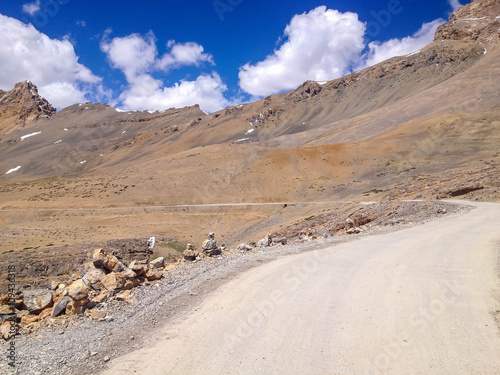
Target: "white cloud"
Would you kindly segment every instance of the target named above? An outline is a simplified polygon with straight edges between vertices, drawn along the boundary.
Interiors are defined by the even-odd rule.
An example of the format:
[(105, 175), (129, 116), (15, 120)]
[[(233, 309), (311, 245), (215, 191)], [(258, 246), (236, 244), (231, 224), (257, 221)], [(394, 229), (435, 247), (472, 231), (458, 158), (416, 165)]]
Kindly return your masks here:
[[(254, 64), (246, 64), (240, 68), (239, 75), (241, 89), (257, 98), (294, 89), (307, 80), (324, 81), (335, 79), (350, 73), (354, 69), (362, 69), (373, 65), (395, 56), (405, 55), (420, 49), (433, 41), (434, 35), (438, 26), (446, 22), (441, 18), (424, 24), (417, 32), (410, 36), (399, 39), (393, 39), (383, 42), (371, 42), (366, 46), (364, 40), (366, 29), (366, 24), (360, 21), (357, 14), (348, 12), (344, 13), (321, 6), (306, 13), (294, 16), (284, 32), (285, 42), (270, 55), (263, 60)], [(459, 0), (449, 0), (454, 7)]]
[(462, 5), (459, 0), (448, 0), (448, 2), (451, 7), (453, 11), (453, 12), (457, 10), (458, 8), (462, 6)]
[(86, 21), (82, 20), (77, 20), (76, 23), (76, 25), (82, 27), (86, 27), (87, 25), (86, 26)]
[(128, 81), (132, 80), (137, 76), (151, 70), (157, 60), (157, 51), (154, 34), (150, 31), (144, 38), (138, 34), (132, 34), (126, 37), (119, 38), (115, 38), (110, 41), (108, 40), (109, 30), (101, 42), (101, 50), (106, 53), (112, 67), (122, 70)]
[(15, 19), (0, 14), (0, 60), (2, 64), (0, 71), (0, 88), (6, 90), (12, 89), (15, 83), (29, 79), (36, 84), (41, 95), (59, 109), (75, 103), (87, 100), (85, 95), (97, 91), (104, 92), (100, 84), (101, 78), (97, 77), (86, 67), (78, 62), (78, 58), (70, 41), (53, 39), (38, 31), (31, 25), (27, 25)]
[(366, 25), (360, 21), (357, 14), (348, 12), (342, 13), (336, 10), (328, 9), (324, 6), (320, 6), (307, 13), (294, 16), (284, 32), (286, 40), (283, 44), (264, 60), (253, 65), (247, 64), (240, 68), (239, 76), (241, 89), (255, 96), (262, 96), (296, 88), (306, 80), (326, 81), (343, 76), (349, 68), (352, 61), (358, 58), (365, 46), (363, 40)]
[(117, 37), (109, 40), (110, 29), (105, 35), (101, 43), (101, 50), (107, 54), (112, 66), (123, 71), (127, 79), (131, 79), (135, 76), (150, 71), (166, 71), (184, 66), (200, 66), (201, 63), (207, 62), (213, 65), (213, 59), (212, 55), (205, 53), (203, 46), (193, 42), (181, 43), (177, 43), (173, 40), (168, 41), (167, 48), (171, 50), (159, 59), (155, 35), (151, 31), (143, 37), (139, 34), (132, 34), (125, 37)]
[(420, 29), (414, 35), (399, 39), (392, 39), (382, 43), (378, 42), (372, 42), (368, 44), (369, 50), (366, 56), (360, 67), (366, 67), (371, 66), (395, 56), (405, 55), (418, 50), (424, 47), (433, 41), (435, 33), (437, 28), (446, 21), (443, 19), (438, 19), (428, 23), (424, 23)]
[(23, 12), (24, 12), (32, 16), (41, 9), (40, 2), (40, 0), (35, 0), (34, 2), (30, 3), (23, 4)]
[(165, 109), (173, 107), (182, 107), (197, 104), (207, 112), (212, 112), (223, 108), (229, 105), (223, 94), (228, 89), (216, 72), (210, 75), (206, 74), (202, 74), (194, 81), (182, 80), (171, 87), (163, 87), (162, 81), (154, 79), (151, 75), (145, 74), (136, 77), (128, 90), (122, 93), (120, 99), (123, 104), (124, 109), (129, 110), (137, 109), (144, 110), (150, 110)]
[(229, 104), (222, 94), (228, 89), (217, 73), (207, 74), (201, 74), (195, 81), (182, 80), (171, 87), (164, 87), (162, 81), (154, 78), (151, 74), (157, 71), (167, 71), (184, 66), (199, 66), (205, 62), (213, 64), (213, 59), (212, 55), (205, 53), (202, 46), (194, 42), (178, 43), (172, 40), (167, 43), (168, 52), (159, 58), (154, 34), (150, 32), (144, 36), (137, 34), (132, 34), (125, 37), (117, 37), (110, 40), (108, 31), (101, 42), (101, 50), (106, 53), (111, 66), (120, 70), (125, 74), (129, 87), (119, 97), (124, 109), (129, 110), (137, 109), (146, 110), (154, 110), (198, 104), (206, 111), (211, 112), (225, 107)]
[(171, 49), (170, 53), (165, 54), (158, 62), (158, 68), (162, 70), (168, 70), (184, 66), (199, 66), (203, 62), (207, 62), (214, 65), (213, 59), (212, 55), (204, 53), (204, 48), (199, 44), (192, 42), (182, 44), (178, 43), (171, 39), (166, 46)]

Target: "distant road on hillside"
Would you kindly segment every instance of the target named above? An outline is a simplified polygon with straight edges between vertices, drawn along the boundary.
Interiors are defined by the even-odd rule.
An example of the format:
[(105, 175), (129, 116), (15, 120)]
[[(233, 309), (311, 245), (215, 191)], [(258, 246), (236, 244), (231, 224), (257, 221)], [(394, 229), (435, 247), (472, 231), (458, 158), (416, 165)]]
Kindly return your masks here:
[[(334, 204), (344, 204), (357, 203), (350, 201), (318, 201), (314, 202), (261, 202), (233, 203), (220, 203), (198, 204), (161, 205), (133, 206), (86, 207), (80, 208), (40, 208), (6, 209), (0, 209), (0, 212), (37, 211), (86, 211), (109, 210), (152, 209), (165, 209), (188, 208), (220, 207), (230, 207), (253, 206), (276, 206), (309, 205)], [(369, 204), (374, 202), (357, 202), (360, 204)]]
[(387, 234), (370, 236), (355, 241), (282, 258), (243, 273), (216, 290), (203, 301), (194, 305), (191, 313), (166, 326), (143, 348), (112, 360), (107, 374), (315, 374), (406, 374), (500, 374), (500, 332), (492, 313), (500, 307), (495, 297), (499, 298), (498, 255), (500, 244), (500, 203), (477, 203), (477, 208), (466, 214)]

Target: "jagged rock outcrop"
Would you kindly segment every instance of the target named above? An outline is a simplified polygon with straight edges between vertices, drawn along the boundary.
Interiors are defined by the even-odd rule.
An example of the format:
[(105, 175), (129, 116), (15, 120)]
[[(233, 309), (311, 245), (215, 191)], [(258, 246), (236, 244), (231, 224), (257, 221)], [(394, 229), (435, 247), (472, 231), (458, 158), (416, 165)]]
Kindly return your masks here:
[(435, 41), (446, 40), (459, 40), (468, 42), (473, 41), (484, 43), (497, 43), (500, 39), (500, 0), (474, 0), (471, 3), (459, 8), (451, 17), (449, 22), (439, 27), (435, 35)]
[(27, 127), (31, 125), (40, 119), (51, 117), (57, 110), (45, 99), (39, 95), (36, 85), (29, 81), (25, 81), (16, 84), (12, 90), (8, 91), (0, 90), (0, 134), (7, 134), (13, 131)]
[(301, 101), (308, 99), (317, 95), (322, 91), (322, 86), (318, 82), (312, 81), (306, 81), (300, 86), (295, 90), (286, 95), (285, 100)]

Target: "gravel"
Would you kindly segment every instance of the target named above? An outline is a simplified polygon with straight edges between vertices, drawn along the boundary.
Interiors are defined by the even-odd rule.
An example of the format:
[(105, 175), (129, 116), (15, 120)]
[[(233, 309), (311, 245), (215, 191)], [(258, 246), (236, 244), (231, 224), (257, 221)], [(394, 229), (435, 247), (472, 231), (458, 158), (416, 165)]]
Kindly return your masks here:
[[(3, 359), (0, 363), (0, 374), (49, 374), (53, 375), (66, 374), (94, 374), (106, 368), (108, 360), (148, 345), (148, 341), (157, 329), (167, 324), (174, 318), (184, 315), (203, 302), (204, 298), (219, 286), (240, 273), (251, 268), (280, 257), (323, 248), (375, 234), (381, 234), (464, 213), (473, 208), (466, 206), (437, 202), (407, 202), (398, 210), (384, 220), (380, 218), (367, 225), (368, 230), (356, 235), (329, 238), (269, 248), (260, 248), (245, 252), (234, 250), (225, 251), (222, 257), (210, 258), (194, 263), (187, 262), (174, 269), (167, 272), (162, 280), (133, 289), (133, 295), (138, 303), (130, 305), (114, 300), (105, 302), (99, 307), (108, 309), (108, 314), (104, 321), (97, 321), (81, 315), (74, 324), (67, 326), (45, 326), (38, 333), (18, 335), (15, 340), (16, 352), (16, 369), (9, 368)], [(4, 357), (9, 343), (3, 342), (1, 350)], [(437, 213), (438, 208), (446, 209), (446, 213)]]

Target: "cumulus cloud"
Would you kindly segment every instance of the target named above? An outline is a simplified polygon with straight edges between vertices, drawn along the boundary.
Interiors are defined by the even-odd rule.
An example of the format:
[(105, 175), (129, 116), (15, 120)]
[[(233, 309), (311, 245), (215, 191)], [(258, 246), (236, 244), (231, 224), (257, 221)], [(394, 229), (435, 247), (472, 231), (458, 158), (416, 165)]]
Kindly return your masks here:
[[(285, 42), (271, 54), (262, 61), (252, 64), (248, 63), (241, 67), (239, 73), (239, 81), (241, 89), (255, 97), (261, 97), (294, 89), (307, 80), (323, 81), (335, 79), (345, 75), (356, 69), (368, 67), (395, 56), (404, 55), (418, 50), (432, 42), (437, 27), (447, 21), (441, 18), (424, 24), (417, 32), (410, 36), (399, 39), (393, 39), (383, 42), (376, 41), (365, 45), (366, 24), (360, 21), (357, 14), (349, 12), (345, 13), (319, 6), (309, 12), (294, 16), (284, 32)], [(458, 4), (458, 0), (449, 0), (451, 5)]]
[(357, 14), (349, 12), (343, 13), (336, 10), (328, 9), (324, 6), (320, 6), (307, 13), (294, 16), (284, 32), (285, 42), (264, 60), (253, 65), (247, 64), (240, 68), (239, 76), (241, 88), (248, 93), (257, 96), (263, 96), (295, 88), (307, 80), (315, 80), (319, 81), (335, 79), (344, 75), (353, 60), (359, 56), (365, 47), (363, 40), (365, 32), (365, 24), (360, 21)]
[(87, 101), (86, 95), (95, 92), (105, 93), (100, 84), (101, 78), (96, 76), (86, 67), (78, 62), (78, 58), (70, 41), (53, 39), (38, 31), (31, 25), (27, 25), (15, 19), (0, 14), (0, 61), (2, 61), (2, 69), (0, 69), (0, 89), (11, 90), (15, 83), (29, 79), (35, 83), (39, 89), (40, 94), (46, 98), (56, 107), (62, 108), (77, 102)]
[(197, 104), (206, 111), (211, 112), (224, 108), (228, 103), (223, 94), (228, 89), (217, 73), (207, 74), (202, 74), (192, 81), (182, 80), (171, 87), (164, 87), (163, 82), (153, 77), (152, 73), (159, 71), (165, 72), (185, 66), (199, 66), (203, 63), (214, 64), (212, 55), (205, 53), (202, 46), (194, 42), (178, 43), (172, 40), (167, 43), (168, 52), (160, 57), (156, 46), (156, 39), (152, 31), (145, 35), (133, 34), (123, 37), (109, 38), (110, 30), (101, 41), (101, 50), (106, 53), (111, 66), (122, 71), (127, 79), (128, 87), (119, 97), (124, 109), (130, 110), (134, 109), (153, 110), (174, 107), (180, 107)]
[(204, 53), (204, 48), (199, 44), (192, 42), (182, 44), (180, 43), (176, 43), (175, 40), (170, 40), (166, 46), (171, 49), (170, 53), (166, 53), (158, 62), (158, 68), (162, 70), (168, 70), (177, 68), (183, 66), (199, 66), (203, 62), (207, 62), (214, 65), (214, 63), (212, 55)]
[(101, 42), (101, 50), (106, 53), (109, 61), (112, 67), (119, 69), (124, 73), (128, 81), (133, 80), (137, 76), (153, 69), (157, 59), (157, 51), (155, 38), (152, 32), (149, 33), (144, 37), (138, 34), (133, 34), (121, 38), (117, 37), (109, 41), (108, 36), (110, 31), (108, 31)]
[(40, 2), (40, 0), (36, 0), (35, 2), (23, 4), (23, 12), (28, 14), (31, 16), (32, 16), (41, 9)]
[(369, 52), (365, 55), (365, 59), (361, 64), (360, 68), (371, 66), (395, 56), (405, 55), (418, 50), (424, 47), (433, 41), (436, 29), (446, 21), (443, 19), (438, 19), (428, 23), (424, 23), (420, 29), (414, 35), (399, 39), (392, 39), (382, 43), (378, 42), (372, 42), (368, 44)]
[(228, 103), (223, 94), (228, 89), (218, 74), (214, 72), (211, 75), (207, 74), (202, 74), (193, 81), (183, 80), (170, 87), (163, 87), (162, 81), (154, 79), (151, 75), (145, 74), (137, 76), (128, 90), (121, 94), (120, 99), (124, 108), (129, 110), (134, 109), (150, 110), (163, 109), (174, 107), (182, 107), (190, 105), (199, 104), (204, 111), (211, 112), (224, 108)]

